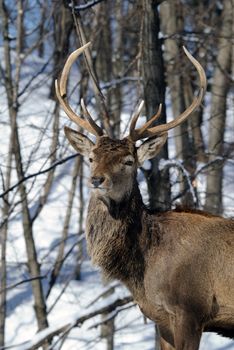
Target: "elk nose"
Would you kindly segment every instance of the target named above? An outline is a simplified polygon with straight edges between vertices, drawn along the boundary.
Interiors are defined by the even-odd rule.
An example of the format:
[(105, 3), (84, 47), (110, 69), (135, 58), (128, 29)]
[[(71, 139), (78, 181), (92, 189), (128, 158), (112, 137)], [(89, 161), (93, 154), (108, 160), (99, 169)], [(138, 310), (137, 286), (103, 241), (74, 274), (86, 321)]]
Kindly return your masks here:
[(92, 185), (96, 188), (98, 187), (104, 182), (105, 178), (103, 177), (92, 177), (91, 180)]

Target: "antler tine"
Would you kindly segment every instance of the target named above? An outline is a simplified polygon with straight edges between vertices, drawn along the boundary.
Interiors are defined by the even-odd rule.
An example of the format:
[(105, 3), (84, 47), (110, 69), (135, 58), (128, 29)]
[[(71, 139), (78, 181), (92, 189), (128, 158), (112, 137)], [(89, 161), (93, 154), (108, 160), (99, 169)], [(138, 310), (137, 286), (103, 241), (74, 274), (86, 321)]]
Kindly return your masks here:
[(199, 75), (200, 84), (200, 88), (198, 94), (194, 99), (191, 105), (182, 113), (174, 120), (168, 123), (160, 125), (154, 127), (148, 127), (152, 124), (153, 120), (151, 119), (147, 122), (148, 126), (146, 128), (146, 123), (142, 128), (134, 130), (130, 134), (130, 138), (133, 135), (135, 141), (138, 139), (143, 138), (152, 137), (159, 134), (162, 134), (171, 129), (174, 128), (184, 122), (188, 117), (201, 103), (203, 99), (204, 95), (206, 91), (207, 83), (206, 76), (204, 70), (200, 64), (188, 51), (184, 46), (183, 48), (185, 53), (189, 59), (195, 67)]
[(100, 132), (97, 132), (97, 128), (99, 128), (94, 121), (91, 124), (89, 118), (88, 121), (87, 121), (83, 119), (75, 113), (69, 105), (67, 101), (67, 95), (66, 95), (68, 75), (69, 75), (71, 67), (74, 62), (84, 51), (90, 45), (90, 41), (88, 43), (84, 45), (70, 54), (64, 66), (60, 79), (55, 81), (55, 89), (57, 97), (63, 109), (69, 118), (78, 125), (89, 132), (96, 136), (100, 136)]
[(129, 129), (130, 129), (130, 136), (132, 132), (135, 131), (135, 127), (140, 114), (143, 108), (144, 104), (144, 100), (141, 100), (141, 102), (139, 104), (136, 108), (133, 114), (131, 122)]
[(81, 102), (81, 106), (86, 118), (87, 118), (87, 119), (89, 123), (96, 132), (98, 136), (102, 136), (103, 135), (103, 131), (95, 122), (88, 111), (83, 99), (82, 97)]
[(55, 88), (57, 97), (64, 111), (73, 122), (85, 129), (96, 136), (92, 128), (87, 121), (86, 121), (81, 118), (76, 114), (74, 112), (68, 104), (66, 100), (66, 96), (62, 96), (60, 92), (59, 85), (58, 81), (56, 79), (55, 84)]
[(140, 129), (140, 134), (142, 133), (152, 125), (154, 121), (155, 122), (161, 115), (162, 109), (162, 104), (160, 103), (157, 113), (146, 122)]
[[(160, 104), (157, 112), (156, 115), (155, 115), (148, 120), (141, 128), (135, 129), (135, 127), (136, 123), (134, 123), (134, 128), (130, 129), (130, 132), (129, 137), (132, 141), (136, 141), (144, 137), (141, 136), (144, 135), (145, 131), (160, 117), (162, 109), (162, 104)], [(133, 123), (131, 123), (131, 127), (132, 125)]]

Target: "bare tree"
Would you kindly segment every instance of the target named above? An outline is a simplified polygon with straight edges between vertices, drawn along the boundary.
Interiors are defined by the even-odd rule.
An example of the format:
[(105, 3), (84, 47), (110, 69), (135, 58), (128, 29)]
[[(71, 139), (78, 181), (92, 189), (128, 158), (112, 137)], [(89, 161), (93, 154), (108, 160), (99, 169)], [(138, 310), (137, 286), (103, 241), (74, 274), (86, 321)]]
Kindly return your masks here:
[[(18, 99), (20, 74), (22, 63), (22, 59), (23, 49), (22, 45), (23, 41), (23, 20), (24, 12), (22, 0), (17, 2), (17, 30), (18, 28), (16, 47), (16, 60), (15, 62), (16, 68), (14, 76), (11, 63), (13, 59), (9, 41), (10, 35), (9, 33), (8, 20), (9, 15), (7, 7), (4, 1), (1, 1), (1, 14), (3, 21), (3, 35), (5, 59), (5, 84), (7, 96), (9, 114), (11, 129), (12, 152), (14, 157), (18, 179), (21, 180), (24, 176), (24, 171), (23, 167), (20, 142), (17, 123), (17, 118), (19, 107), (19, 103)], [(46, 311), (46, 306), (43, 294), (42, 284), (39, 278), (41, 274), (34, 241), (33, 237), (32, 222), (30, 215), (27, 192), (24, 184), (22, 182), (19, 186), (19, 192), (21, 201), (23, 221), (22, 221), (26, 247), (27, 251), (29, 272), (31, 277), (35, 279), (32, 282), (32, 286), (34, 297), (34, 306), (39, 330), (43, 329), (48, 326)]]
[(66, 243), (68, 236), (70, 222), (73, 205), (74, 197), (75, 197), (78, 177), (79, 174), (82, 161), (81, 157), (78, 157), (75, 162), (74, 165), (71, 183), (71, 187), (69, 192), (68, 195), (68, 203), (66, 207), (66, 211), (61, 237), (61, 242), (59, 245), (58, 253), (51, 274), (49, 282), (49, 287), (47, 291), (46, 297), (48, 298), (53, 287), (59, 275), (65, 260), (65, 249)]
[[(212, 93), (211, 112), (209, 131), (209, 144), (208, 148), (209, 156), (209, 162), (211, 162), (218, 158), (223, 156), (225, 151), (224, 146), (224, 136), (226, 116), (227, 98), (231, 80), (230, 79), (231, 63), (232, 47), (230, 44), (230, 40), (233, 35), (234, 8), (233, 1), (224, 1), (221, 21), (222, 21), (219, 33), (219, 40), (217, 50), (217, 56), (214, 56), (215, 60), (215, 64), (213, 81), (211, 93)], [(205, 209), (216, 214), (220, 214), (223, 212), (222, 195), (223, 161), (219, 162), (211, 168), (207, 176), (206, 198)]]
[[(4, 196), (4, 201), (2, 209), (3, 224), (1, 225), (0, 232), (0, 248), (1, 246), (0, 253), (1, 253), (0, 260), (0, 347), (3, 347), (5, 343), (5, 330), (6, 308), (6, 302), (7, 270), (6, 256), (7, 252), (7, 240), (8, 226), (9, 210), (10, 212), (9, 203), (9, 195)], [(2, 173), (3, 188), (10, 188), (12, 170), (11, 166), (13, 154), (13, 148), (12, 150), (13, 141), (11, 136), (9, 143), (9, 147), (7, 165), (7, 172), (4, 180)]]
[[(149, 118), (157, 112), (160, 103), (162, 103), (163, 107), (161, 122), (165, 122), (166, 117), (165, 104), (165, 92), (164, 69), (161, 44), (159, 37), (160, 28), (160, 24), (157, 1), (143, 0), (142, 3), (142, 9), (143, 13), (142, 22), (141, 43), (142, 65), (143, 88), (146, 107), (146, 115)], [(145, 173), (148, 185), (150, 206), (154, 209), (165, 209), (170, 207), (170, 188), (167, 174), (164, 174), (164, 179), (159, 169), (159, 158), (151, 159), (151, 169)], [(167, 157), (167, 150), (165, 146), (160, 154), (160, 156), (166, 159)]]

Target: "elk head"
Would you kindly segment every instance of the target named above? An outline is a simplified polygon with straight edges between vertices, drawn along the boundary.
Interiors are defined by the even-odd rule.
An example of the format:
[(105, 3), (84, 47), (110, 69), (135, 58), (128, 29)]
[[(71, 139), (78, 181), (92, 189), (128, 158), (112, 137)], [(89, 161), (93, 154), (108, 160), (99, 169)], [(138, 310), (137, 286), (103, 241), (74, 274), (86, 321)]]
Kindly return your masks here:
[[(145, 160), (155, 157), (167, 140), (167, 131), (179, 125), (186, 120), (191, 113), (200, 105), (206, 90), (206, 79), (204, 70), (196, 59), (184, 48), (185, 53), (189, 59), (197, 69), (200, 80), (200, 87), (198, 95), (195, 97), (191, 105), (180, 115), (174, 120), (166, 124), (154, 126), (151, 125), (159, 118), (161, 111), (161, 104), (157, 114), (150, 119), (140, 128), (136, 128), (136, 124), (144, 104), (143, 100), (134, 112), (130, 126), (130, 130), (129, 135), (121, 140), (113, 140), (97, 125), (89, 113), (85, 105), (83, 100), (81, 100), (81, 106), (86, 119), (83, 119), (72, 110), (67, 101), (66, 89), (68, 76), (73, 63), (80, 54), (91, 44), (87, 43), (69, 56), (63, 69), (60, 80), (55, 82), (57, 97), (68, 117), (79, 126), (95, 136), (97, 140), (95, 144), (86, 136), (80, 132), (67, 127), (65, 127), (65, 134), (69, 141), (76, 151), (89, 159), (91, 171), (90, 183), (93, 193), (105, 202), (112, 200), (120, 202), (131, 193), (136, 175), (137, 167), (143, 164)], [(135, 144), (136, 140), (146, 139), (138, 148)]]

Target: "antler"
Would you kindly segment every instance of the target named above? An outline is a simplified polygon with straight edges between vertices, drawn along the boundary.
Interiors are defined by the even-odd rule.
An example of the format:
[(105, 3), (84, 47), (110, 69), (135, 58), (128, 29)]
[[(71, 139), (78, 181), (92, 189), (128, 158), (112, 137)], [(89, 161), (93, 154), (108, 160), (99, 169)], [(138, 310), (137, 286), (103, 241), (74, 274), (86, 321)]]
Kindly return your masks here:
[(191, 105), (181, 114), (177, 118), (170, 122), (165, 124), (154, 126), (156, 127), (150, 127), (155, 120), (160, 116), (162, 107), (160, 103), (160, 105), (157, 114), (154, 116), (146, 123), (141, 127), (135, 130), (136, 123), (141, 111), (143, 107), (143, 101), (142, 101), (134, 114), (130, 127), (130, 132), (128, 138), (135, 142), (140, 139), (145, 138), (152, 137), (164, 133), (169, 130), (179, 125), (185, 121), (188, 117), (201, 103), (203, 99), (206, 90), (207, 84), (206, 76), (204, 70), (200, 64), (188, 51), (184, 46), (183, 48), (184, 52), (196, 68), (199, 75), (200, 83), (200, 88), (198, 94), (194, 99)]
[(87, 120), (82, 119), (81, 117), (76, 114), (68, 104), (66, 91), (67, 89), (67, 82), (71, 67), (74, 62), (78, 57), (80, 55), (84, 52), (90, 44), (90, 42), (84, 45), (70, 54), (64, 66), (60, 79), (55, 81), (55, 88), (57, 97), (63, 109), (69, 118), (78, 125), (89, 132), (98, 137), (103, 135), (103, 131), (95, 122), (87, 110), (83, 101), (82, 102), (82, 108), (87, 119)]

